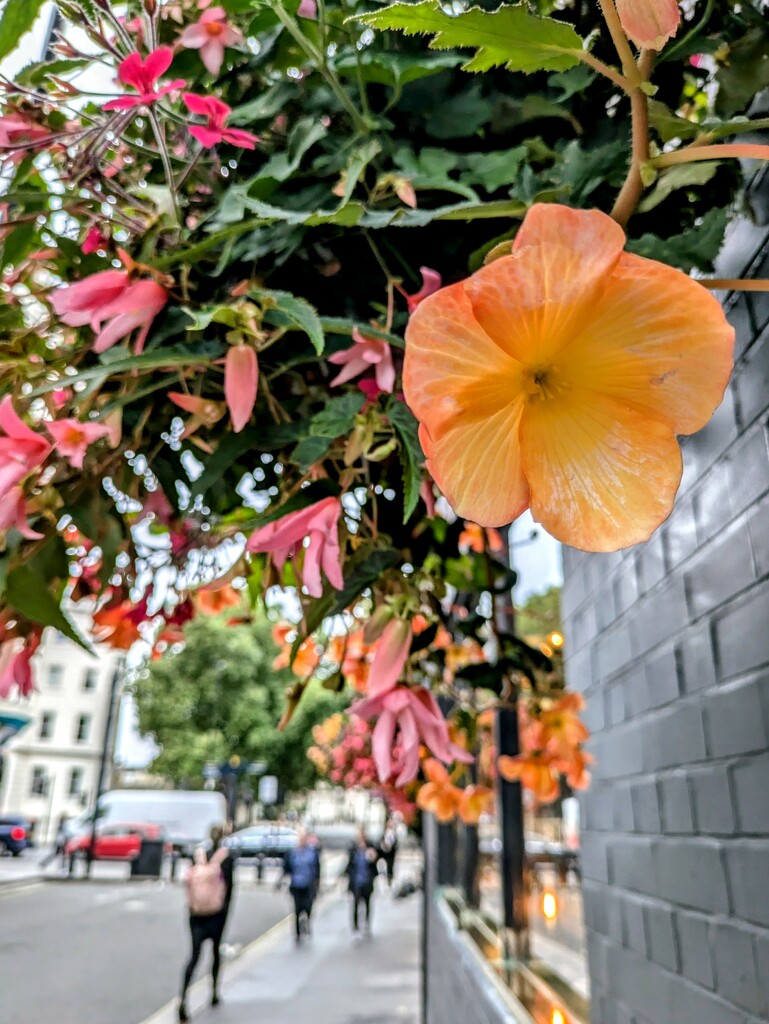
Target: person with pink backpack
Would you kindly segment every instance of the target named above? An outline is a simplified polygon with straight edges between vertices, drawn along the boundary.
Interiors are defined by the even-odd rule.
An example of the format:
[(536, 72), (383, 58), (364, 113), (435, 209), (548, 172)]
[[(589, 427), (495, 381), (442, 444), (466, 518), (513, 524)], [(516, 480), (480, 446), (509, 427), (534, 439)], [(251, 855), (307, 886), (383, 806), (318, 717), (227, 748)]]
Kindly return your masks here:
[(233, 861), (229, 850), (221, 845), (225, 830), (217, 825), (210, 830), (211, 848), (208, 852), (201, 847), (196, 850), (194, 861), (187, 874), (186, 885), (192, 948), (191, 957), (185, 968), (182, 991), (178, 1011), (178, 1018), (181, 1023), (189, 1020), (186, 1004), (187, 990), (201, 955), (203, 943), (210, 939), (213, 949), (211, 1006), (219, 1005), (218, 981), (221, 963), (221, 941), (231, 902), (234, 878)]

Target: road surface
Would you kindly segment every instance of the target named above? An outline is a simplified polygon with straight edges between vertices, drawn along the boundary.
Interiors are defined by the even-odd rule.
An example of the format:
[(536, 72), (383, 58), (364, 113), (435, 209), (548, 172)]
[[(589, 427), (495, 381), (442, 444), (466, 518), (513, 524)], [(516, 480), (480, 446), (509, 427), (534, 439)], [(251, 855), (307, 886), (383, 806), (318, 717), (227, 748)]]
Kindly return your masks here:
[[(161, 881), (127, 882), (48, 882), (4, 893), (0, 887), (0, 1024), (140, 1024), (177, 994), (189, 942), (183, 886)], [(244, 865), (236, 889), (233, 907), (224, 940), (236, 952), (280, 921), (289, 910), (289, 895), (275, 892), (269, 881), (256, 887), (253, 869)], [(206, 952), (203, 970), (208, 970), (210, 953)]]

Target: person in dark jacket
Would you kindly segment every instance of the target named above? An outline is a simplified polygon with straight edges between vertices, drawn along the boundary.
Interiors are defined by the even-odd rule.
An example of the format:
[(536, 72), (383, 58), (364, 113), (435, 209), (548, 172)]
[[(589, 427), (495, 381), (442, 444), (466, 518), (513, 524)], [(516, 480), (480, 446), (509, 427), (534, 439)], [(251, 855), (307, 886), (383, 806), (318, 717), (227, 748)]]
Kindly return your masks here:
[(319, 880), (319, 854), (317, 849), (309, 843), (305, 832), (300, 831), (297, 846), (285, 854), (283, 877), (290, 876), (290, 892), (294, 901), (296, 943), (300, 942), (303, 934), (310, 934), (310, 920)]
[(361, 829), (355, 842), (350, 850), (346, 873), (348, 877), (348, 890), (352, 897), (352, 922), (354, 935), (358, 935), (360, 931), (359, 908), (362, 903), (365, 909), (365, 930), (370, 933), (371, 917), (371, 900), (378, 871), (379, 852), (368, 839), (363, 828)]
[[(186, 996), (192, 977), (201, 955), (203, 943), (207, 940), (211, 941), (213, 948), (211, 1005), (216, 1006), (220, 1002), (218, 985), (221, 962), (221, 941), (229, 912), (233, 893), (234, 879), (234, 865), (232, 857), (229, 852), (220, 865), (225, 888), (225, 895), (223, 907), (215, 913), (203, 916), (190, 913), (189, 919), (192, 947), (191, 956), (185, 968), (178, 1017), (180, 1022), (187, 1022), (189, 1017), (186, 1005)], [(209, 861), (220, 847), (224, 836), (224, 828), (215, 825), (210, 832), (211, 847), (206, 854)]]
[(396, 822), (391, 818), (386, 822), (380, 845), (381, 856), (385, 864), (387, 877), (388, 886), (392, 887), (394, 876), (394, 871), (399, 842)]

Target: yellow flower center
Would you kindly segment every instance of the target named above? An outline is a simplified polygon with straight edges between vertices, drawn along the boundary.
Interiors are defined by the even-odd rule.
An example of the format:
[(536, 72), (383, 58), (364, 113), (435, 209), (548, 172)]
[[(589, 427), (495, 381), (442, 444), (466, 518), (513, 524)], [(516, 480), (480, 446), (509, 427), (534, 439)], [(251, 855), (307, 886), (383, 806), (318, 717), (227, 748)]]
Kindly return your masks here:
[(561, 378), (558, 372), (558, 368), (554, 366), (537, 366), (524, 369), (523, 374), (523, 388), (529, 402), (537, 400), (552, 399), (561, 391), (568, 387), (568, 383)]

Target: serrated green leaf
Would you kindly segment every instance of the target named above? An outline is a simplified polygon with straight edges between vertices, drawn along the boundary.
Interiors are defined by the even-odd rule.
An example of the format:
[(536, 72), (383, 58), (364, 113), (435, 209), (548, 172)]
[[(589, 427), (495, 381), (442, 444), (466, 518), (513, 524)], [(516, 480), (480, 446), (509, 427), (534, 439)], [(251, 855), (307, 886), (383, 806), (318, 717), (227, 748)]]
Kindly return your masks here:
[(15, 50), (22, 37), (32, 28), (46, 0), (6, 0), (0, 18), (0, 60)]
[(269, 309), (265, 314), (265, 321), (301, 330), (308, 336), (317, 354), (322, 354), (325, 346), (325, 340), (322, 324), (317, 312), (311, 304), (304, 299), (283, 291), (262, 289), (254, 289), (250, 293), (262, 299), (266, 298), (272, 300), (275, 304), (274, 308)]
[(630, 239), (627, 244), (627, 250), (638, 255), (664, 262), (687, 273), (695, 268), (705, 271), (710, 271), (721, 247), (729, 216), (729, 210), (716, 208), (704, 215), (700, 224), (680, 234), (664, 239), (653, 234), (647, 233), (637, 239)]
[(41, 625), (54, 627), (87, 651), (91, 652), (91, 646), (64, 614), (59, 603), (47, 588), (45, 580), (25, 564), (16, 568), (8, 574), (5, 590), (5, 600), (15, 609), (29, 619)]
[(423, 466), (425, 458), (419, 441), (417, 421), (410, 409), (402, 401), (392, 400), (387, 405), (387, 416), (397, 435), (401, 446), (404, 493), (403, 497), (404, 511), (404, 524), (412, 516), (419, 499), (419, 493), (424, 477)]
[(575, 53), (582, 50), (582, 40), (570, 26), (558, 21), (533, 15), (526, 4), (503, 6), (493, 13), (474, 8), (457, 15), (449, 15), (440, 4), (427, 0), (417, 4), (395, 3), (384, 9), (354, 18), (376, 29), (396, 29), (410, 35), (425, 34), (434, 36), (430, 46), (436, 49), (471, 48), (476, 50), (474, 57), (462, 66), (469, 71), (485, 71), (498, 66), (505, 66), (508, 70), (529, 73), (542, 70), (564, 71), (580, 62)]
[(330, 399), (323, 410), (313, 417), (310, 426), (310, 437), (321, 437), (333, 439), (350, 431), (354, 425), (355, 417), (362, 409), (365, 402), (365, 395), (359, 391), (350, 391), (339, 397)]
[(722, 164), (718, 161), (705, 161), (700, 163), (677, 165), (661, 173), (657, 179), (651, 192), (643, 198), (638, 207), (638, 212), (642, 213), (649, 212), (670, 196), (675, 190), (692, 186), (704, 185), (712, 179)]

